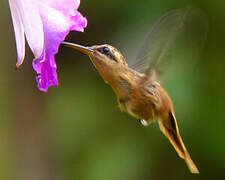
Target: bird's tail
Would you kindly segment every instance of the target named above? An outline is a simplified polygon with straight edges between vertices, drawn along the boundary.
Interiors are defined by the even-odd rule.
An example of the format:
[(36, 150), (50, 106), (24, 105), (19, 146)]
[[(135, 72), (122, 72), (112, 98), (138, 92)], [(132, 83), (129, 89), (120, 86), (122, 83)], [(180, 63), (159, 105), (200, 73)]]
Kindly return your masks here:
[(193, 173), (197, 174), (200, 172), (191, 158), (186, 148), (180, 135), (176, 119), (173, 113), (171, 111), (169, 115), (169, 120), (160, 120), (159, 123), (160, 128), (163, 133), (169, 140), (177, 152), (180, 157), (185, 160), (186, 163), (188, 167), (192, 174)]

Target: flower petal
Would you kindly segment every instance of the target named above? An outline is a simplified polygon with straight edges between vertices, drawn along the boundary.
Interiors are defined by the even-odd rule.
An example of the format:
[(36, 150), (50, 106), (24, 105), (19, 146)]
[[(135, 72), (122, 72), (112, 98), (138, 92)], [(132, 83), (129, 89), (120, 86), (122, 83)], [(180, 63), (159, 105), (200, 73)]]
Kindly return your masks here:
[(9, 0), (9, 3), (12, 17), (14, 29), (15, 35), (16, 44), (17, 48), (17, 53), (18, 59), (17, 66), (21, 65), (23, 62), (25, 55), (25, 43), (24, 30), (23, 25), (21, 21), (21, 18), (16, 5), (14, 1), (15, 0)]
[(47, 5), (48, 6), (55, 9), (63, 12), (67, 12), (67, 14), (69, 14), (73, 15), (74, 11), (77, 10), (80, 4), (80, 0), (46, 0), (48, 1), (44, 0), (39, 0), (39, 2), (40, 2)]
[(74, 16), (71, 16), (71, 20), (74, 22), (72, 28), (71, 26), (71, 30), (75, 30), (78, 31), (83, 32), (85, 27), (87, 26), (87, 19), (84, 17), (77, 11)]
[(56, 69), (57, 69), (54, 57), (50, 53), (50, 56), (45, 56), (47, 57), (43, 59), (41, 58), (36, 61), (34, 58), (33, 65), (34, 69), (38, 72), (38, 76), (36, 77), (36, 81), (39, 89), (47, 93), (48, 87), (54, 86), (58, 86), (58, 83)]
[(45, 42), (44, 46), (44, 50), (42, 56), (33, 62), (33, 67), (38, 74), (38, 76), (36, 79), (39, 89), (46, 92), (50, 86), (58, 86), (57, 73), (56, 74), (57, 67), (55, 61), (54, 56), (57, 52), (60, 44), (71, 30), (76, 30), (83, 31), (84, 27), (87, 25), (87, 21), (79, 12), (75, 10), (72, 17), (67, 11), (63, 12), (48, 6), (44, 3), (39, 3), (39, 9), (43, 23)]
[(43, 51), (44, 41), (44, 34), (42, 20), (40, 15), (38, 6), (36, 3), (36, 1), (27, 0), (23, 0), (17, 1), (19, 0), (13, 0), (13, 1), (16, 5), (18, 8), (20, 15), (24, 28), (27, 41), (33, 53), (36, 58), (40, 57)]

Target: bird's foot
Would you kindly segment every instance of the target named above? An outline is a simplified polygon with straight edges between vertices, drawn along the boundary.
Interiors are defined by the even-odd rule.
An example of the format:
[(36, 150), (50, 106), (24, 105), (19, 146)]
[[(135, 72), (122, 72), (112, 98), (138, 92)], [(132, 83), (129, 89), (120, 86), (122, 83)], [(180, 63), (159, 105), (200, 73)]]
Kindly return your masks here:
[(147, 126), (151, 123), (143, 119), (139, 120), (139, 121), (143, 126)]

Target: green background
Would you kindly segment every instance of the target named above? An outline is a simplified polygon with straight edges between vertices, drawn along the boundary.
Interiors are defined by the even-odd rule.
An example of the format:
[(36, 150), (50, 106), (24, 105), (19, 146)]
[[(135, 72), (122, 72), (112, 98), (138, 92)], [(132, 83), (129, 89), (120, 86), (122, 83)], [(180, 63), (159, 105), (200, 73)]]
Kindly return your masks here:
[(66, 40), (86, 45), (109, 43), (117, 47), (129, 59), (134, 56), (151, 24), (159, 17), (171, 9), (182, 8), (188, 5), (196, 6), (204, 11), (209, 20), (208, 37), (197, 63), (193, 62), (192, 51), (185, 50), (185, 46), (178, 46), (174, 53), (179, 62), (174, 64), (162, 84), (168, 92), (173, 100), (181, 134), (190, 153), (200, 170), (200, 175), (194, 175), (190, 174), (186, 165), (177, 155), (170, 143), (161, 133), (157, 124), (153, 124), (148, 127), (143, 127), (134, 119), (125, 113), (121, 113), (117, 105), (116, 97), (110, 87), (106, 85), (87, 57), (69, 48), (61, 47), (59, 53), (56, 57), (60, 86), (51, 88), (47, 94), (39, 91), (36, 87), (35, 74), (32, 68), (32, 55), (28, 47), (25, 61), (19, 70), (15, 70), (16, 58), (16, 51), (13, 30), (10, 13), (7, 1), (1, 1), (0, 54), (1, 63), (0, 68), (0, 179), (38, 180), (42, 179), (67, 180), (75, 179), (84, 180), (106, 180), (191, 179), (213, 179), (220, 180), (225, 179), (225, 60), (225, 1), (213, 0), (194, 1), (184, 0), (136, 0), (83, 0), (79, 9), (82, 14), (88, 18), (89, 23), (84, 33), (71, 32)]

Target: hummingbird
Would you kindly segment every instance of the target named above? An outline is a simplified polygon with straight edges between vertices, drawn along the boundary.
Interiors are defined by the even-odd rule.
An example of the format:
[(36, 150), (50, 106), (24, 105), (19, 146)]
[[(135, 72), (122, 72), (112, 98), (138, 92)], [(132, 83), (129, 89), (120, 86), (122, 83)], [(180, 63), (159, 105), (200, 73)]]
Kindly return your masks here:
[[(141, 51), (142, 56), (147, 57), (148, 60), (144, 61), (143, 58), (139, 58), (141, 63), (135, 63), (142, 66), (146, 64), (144, 71), (138, 71), (134, 68), (130, 67), (122, 53), (116, 48), (108, 44), (89, 46), (83, 46), (78, 44), (67, 42), (63, 42), (64, 45), (79, 51), (87, 55), (90, 59), (105, 82), (111, 86), (117, 97), (119, 108), (139, 120), (142, 125), (147, 126), (153, 121), (157, 121), (162, 132), (169, 140), (178, 154), (186, 163), (191, 173), (200, 173), (187, 150), (181, 137), (176, 118), (173, 103), (169, 95), (159, 82), (157, 76), (156, 64), (160, 61), (162, 56), (179, 33), (184, 25), (184, 21), (187, 15), (187, 12), (183, 13), (183, 11), (172, 11), (167, 14), (158, 20), (156, 24), (153, 25), (153, 28), (148, 36), (147, 41), (150, 41), (150, 45), (144, 45), (148, 50)], [(161, 48), (154, 48), (154, 44), (158, 43)]]

